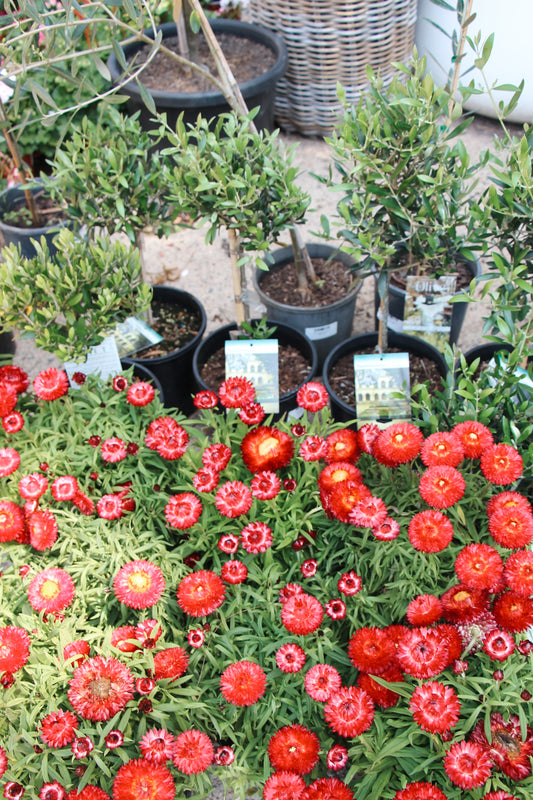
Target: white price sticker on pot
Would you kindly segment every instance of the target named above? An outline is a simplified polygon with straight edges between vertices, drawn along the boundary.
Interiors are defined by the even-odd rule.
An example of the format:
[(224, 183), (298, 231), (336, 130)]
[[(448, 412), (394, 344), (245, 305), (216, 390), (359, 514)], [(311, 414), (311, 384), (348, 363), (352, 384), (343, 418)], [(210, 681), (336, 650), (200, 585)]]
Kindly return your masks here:
[(305, 334), (310, 340), (315, 341), (326, 339), (337, 334), (338, 326), (337, 320), (329, 324), (315, 327), (305, 327)]

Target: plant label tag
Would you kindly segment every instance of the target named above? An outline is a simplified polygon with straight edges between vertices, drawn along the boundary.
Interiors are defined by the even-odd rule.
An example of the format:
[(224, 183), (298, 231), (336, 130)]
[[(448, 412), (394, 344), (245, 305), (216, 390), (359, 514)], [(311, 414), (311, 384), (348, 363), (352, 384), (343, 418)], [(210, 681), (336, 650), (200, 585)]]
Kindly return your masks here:
[(95, 346), (90, 349), (84, 362), (78, 363), (72, 361), (66, 362), (63, 366), (68, 376), (72, 386), (76, 386), (76, 382), (71, 379), (75, 372), (80, 372), (86, 375), (91, 374), (98, 374), (101, 380), (105, 381), (110, 377), (122, 372), (122, 366), (114, 337), (110, 336), (104, 339), (100, 344)]
[(390, 424), (411, 419), (410, 400), (409, 353), (382, 354), (354, 355), (354, 373), (357, 423), (359, 428), (366, 423), (373, 422), (384, 428)]
[(450, 301), (455, 292), (456, 280), (456, 275), (446, 275), (437, 279), (420, 276), (408, 276), (406, 283), (406, 291), (404, 315), (403, 333), (423, 339), (441, 351), (449, 340), (452, 318), (453, 307)]
[(110, 333), (116, 341), (119, 355), (122, 358), (136, 353), (152, 345), (162, 341), (163, 337), (154, 330), (143, 320), (132, 316), (127, 318), (124, 322), (117, 324)]
[(333, 323), (318, 326), (305, 328), (305, 335), (313, 341), (318, 341), (329, 338), (337, 334), (338, 326), (338, 321), (331, 322)]
[(248, 378), (256, 390), (256, 401), (262, 405), (266, 413), (279, 413), (279, 378), (278, 355), (278, 340), (272, 339), (253, 340), (249, 339), (225, 341), (225, 370), (226, 378), (230, 377), (241, 376)]

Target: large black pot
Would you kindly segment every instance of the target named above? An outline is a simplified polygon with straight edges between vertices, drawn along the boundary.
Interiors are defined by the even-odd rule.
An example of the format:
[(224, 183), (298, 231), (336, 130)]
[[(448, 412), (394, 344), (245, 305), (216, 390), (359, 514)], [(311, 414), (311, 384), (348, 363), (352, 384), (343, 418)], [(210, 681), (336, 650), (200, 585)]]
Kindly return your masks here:
[[(328, 356), (324, 364), (322, 375), (323, 382), (330, 396), (330, 405), (333, 418), (340, 422), (353, 422), (356, 418), (356, 409), (345, 402), (336, 394), (331, 385), (329, 377), (333, 368), (341, 358), (350, 355), (354, 355), (377, 345), (378, 339), (378, 332), (371, 333), (354, 336), (338, 345)], [(442, 354), (430, 344), (418, 338), (395, 333), (391, 331), (388, 336), (389, 347), (399, 349), (404, 352), (430, 359), (436, 364), (439, 374), (444, 378), (449, 370)]]
[[(48, 245), (50, 252), (56, 252), (52, 241), (62, 228), (68, 225), (69, 221), (55, 225), (32, 228), (24, 228), (16, 227), (5, 221), (5, 215), (25, 205), (26, 201), (23, 189), (19, 185), (5, 190), (0, 193), (0, 229), (5, 245), (15, 244), (20, 245), (22, 255), (28, 258), (33, 258), (36, 254), (34, 240), (39, 241), (44, 236)], [(35, 187), (30, 190), (34, 196), (44, 191), (42, 187)]]
[(184, 308), (197, 312), (201, 320), (198, 332), (186, 345), (164, 356), (149, 358), (129, 357), (122, 360), (124, 364), (139, 364), (148, 368), (155, 376), (161, 384), (165, 406), (179, 409), (185, 415), (191, 414), (194, 410), (192, 399), (195, 389), (192, 365), (193, 355), (202, 338), (206, 326), (207, 320), (205, 309), (196, 297), (185, 291), (170, 286), (153, 286), (153, 301), (174, 304), (180, 309)]
[[(351, 335), (357, 295), (362, 283), (357, 281), (349, 293), (333, 303), (318, 307), (286, 305), (271, 298), (262, 288), (262, 283), (267, 272), (258, 268), (253, 276), (255, 289), (266, 310), (267, 317), (273, 321), (284, 322), (299, 330), (312, 340), (317, 351), (319, 369), (321, 368), (326, 357), (332, 349)], [(352, 257), (329, 245), (323, 244), (308, 244), (307, 249), (311, 259), (320, 258), (327, 260), (332, 257), (349, 267), (354, 268), (356, 263)], [(269, 265), (269, 271), (279, 271), (295, 259), (292, 247), (277, 249), (271, 253), (273, 264)]]
[[(302, 384), (313, 379), (317, 370), (317, 354), (313, 343), (303, 334), (291, 326), (281, 323), (277, 323), (267, 320), (267, 325), (276, 325), (276, 331), (275, 336), (281, 345), (293, 345), (309, 360), (310, 368), (304, 380), (299, 383), (294, 389), (281, 395), (279, 399), (279, 414), (274, 416), (278, 417), (296, 408), (296, 393)], [(210, 357), (224, 348), (224, 343), (231, 339), (231, 332), (237, 330), (237, 323), (231, 323), (214, 331), (205, 338), (196, 350), (193, 357), (193, 370), (197, 391), (209, 389), (215, 390), (219, 387), (210, 387), (203, 380), (201, 376), (202, 369)], [(252, 320), (252, 324), (259, 320)]]
[[(281, 38), (260, 26), (235, 20), (217, 19), (209, 21), (216, 35), (227, 34), (244, 38), (250, 41), (250, 47), (256, 42), (267, 46), (274, 53), (276, 60), (272, 68), (260, 76), (238, 85), (249, 109), (260, 107), (254, 123), (260, 129), (274, 130), (274, 104), (276, 83), (283, 74), (287, 63), (287, 51), (285, 43)], [(148, 90), (155, 104), (157, 111), (166, 114), (169, 125), (174, 129), (178, 116), (183, 112), (185, 123), (195, 123), (199, 114), (209, 119), (215, 118), (223, 112), (228, 112), (230, 108), (222, 93), (216, 90), (201, 92), (173, 92)], [(143, 101), (137, 83), (129, 82), (120, 88), (120, 93), (128, 95), (127, 107), (130, 113), (140, 112), (140, 122), (144, 130), (150, 130), (156, 126), (149, 111)], [(122, 71), (114, 54), (108, 58), (108, 65), (114, 84), (119, 83)], [(123, 46), (126, 61), (130, 59), (145, 45), (141, 42), (133, 42)], [(165, 23), (157, 28), (163, 32), (163, 38), (176, 36), (176, 23)], [(148, 30), (144, 33), (151, 38), (155, 38), (153, 31)], [(140, 78), (142, 83), (142, 72)]]
[(14, 337), (11, 331), (7, 331), (0, 332), (0, 363), (1, 361), (1, 357), (7, 355), (12, 356), (15, 352), (15, 342)]
[[(389, 316), (388, 325), (389, 329), (398, 332), (403, 324), (406, 295), (405, 290), (395, 285), (391, 282), (389, 288)], [(468, 305), (468, 301), (461, 301), (452, 303), (452, 314), (449, 341), (450, 345), (456, 344), (459, 338), (466, 313)], [(471, 275), (472, 279), (477, 278), (481, 275), (481, 262), (477, 258), (472, 261), (464, 259), (463, 262), (467, 268)], [(379, 298), (376, 281), (375, 300), (375, 306), (376, 326), (378, 321)]]

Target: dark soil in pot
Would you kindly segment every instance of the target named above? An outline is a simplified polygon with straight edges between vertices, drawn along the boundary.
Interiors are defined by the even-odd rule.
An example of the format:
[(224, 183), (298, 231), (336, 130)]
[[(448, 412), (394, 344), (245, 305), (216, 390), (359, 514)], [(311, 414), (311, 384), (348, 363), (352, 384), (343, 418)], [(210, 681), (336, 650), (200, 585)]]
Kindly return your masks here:
[[(284, 345), (279, 343), (279, 388), (280, 394), (287, 394), (304, 381), (309, 373), (311, 364), (302, 352), (292, 345)], [(224, 350), (220, 350), (209, 358), (200, 371), (201, 379), (216, 393), (221, 384), (225, 379), (225, 359)]]
[[(263, 74), (274, 66), (275, 56), (271, 49), (260, 43), (250, 41), (241, 37), (228, 34), (218, 34), (217, 39), (228, 62), (232, 72), (238, 84), (251, 80)], [(140, 77), (143, 85), (152, 90), (175, 92), (200, 92), (213, 90), (213, 84), (194, 71), (188, 74), (183, 66), (174, 61), (163, 53), (158, 52), (145, 68)], [(210, 70), (212, 74), (217, 75), (215, 63), (204, 37), (200, 37), (199, 48), (199, 62)], [(165, 46), (179, 53), (178, 37), (166, 37), (164, 42)], [(136, 65), (147, 61), (149, 50), (147, 46), (140, 51), (135, 60)]]
[(309, 294), (305, 297), (299, 290), (295, 266), (293, 261), (279, 269), (267, 271), (261, 278), (261, 290), (274, 300), (285, 305), (296, 306), (321, 307), (334, 303), (348, 293), (352, 287), (354, 275), (353, 271), (340, 261), (336, 260), (328, 261), (323, 258), (311, 258), (317, 277), (317, 282), (309, 284)]
[[(41, 221), (42, 227), (47, 227), (65, 222), (68, 218), (67, 212), (62, 208), (43, 191), (40, 191), (34, 195), (34, 202)], [(13, 208), (8, 214), (3, 217), (4, 221), (16, 228), (26, 229), (35, 228), (23, 194), (13, 206)]]
[(202, 315), (195, 309), (186, 307), (177, 309), (175, 304), (154, 301), (151, 305), (152, 317), (150, 327), (163, 337), (162, 341), (134, 354), (135, 359), (147, 359), (160, 357), (173, 352), (183, 347), (200, 332), (202, 324)]
[[(409, 267), (407, 261), (407, 255), (405, 254), (398, 261), (397, 267), (391, 274), (391, 285), (405, 291), (406, 285), (406, 279), (409, 275), (416, 274), (413, 267)], [(457, 274), (456, 287), (456, 291), (459, 292), (468, 288), (472, 279), (472, 269), (468, 267), (465, 261), (458, 261), (447, 270), (447, 274)]]

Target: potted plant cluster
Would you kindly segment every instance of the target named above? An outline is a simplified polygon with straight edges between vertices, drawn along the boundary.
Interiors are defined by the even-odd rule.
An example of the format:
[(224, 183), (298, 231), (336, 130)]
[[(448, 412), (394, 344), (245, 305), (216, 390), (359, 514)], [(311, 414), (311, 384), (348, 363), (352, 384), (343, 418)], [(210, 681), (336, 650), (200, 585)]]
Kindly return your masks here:
[(430, 419), (377, 431), (371, 424), (357, 433), (330, 420), (324, 387), (306, 383), (297, 396), (304, 413), (299, 422), (249, 422), (255, 393), (246, 379), (230, 379), (195, 399), (202, 416), (192, 421), (162, 407), (148, 384), (129, 384), (128, 373), (107, 384), (78, 372), (71, 389), (62, 370), (50, 368), (37, 376), (30, 390), (24, 372), (12, 365), (0, 371), (0, 457), (2, 568), (0, 771), (4, 797), (173, 800), (177, 796), (210, 797), (214, 774), (241, 800), (251, 788), (268, 800), (328, 798), (374, 800), (526, 800), (532, 792), (531, 661), (533, 515), (527, 495), (532, 478), (532, 453), (502, 441), (457, 404), (447, 417), (435, 400)]

